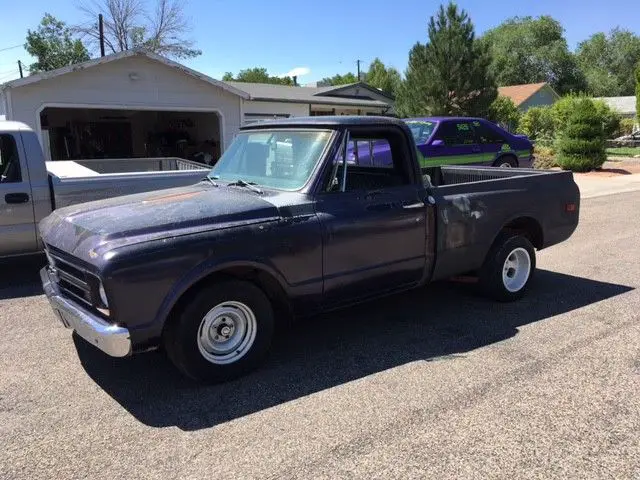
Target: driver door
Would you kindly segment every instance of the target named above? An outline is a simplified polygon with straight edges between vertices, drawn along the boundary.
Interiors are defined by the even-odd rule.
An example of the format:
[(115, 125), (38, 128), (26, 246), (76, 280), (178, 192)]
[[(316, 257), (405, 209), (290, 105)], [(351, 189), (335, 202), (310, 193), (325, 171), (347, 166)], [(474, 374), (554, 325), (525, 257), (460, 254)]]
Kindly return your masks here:
[[(323, 245), (323, 294), (325, 305), (349, 303), (359, 299), (417, 284), (423, 277), (427, 261), (426, 245), (427, 227), (427, 206), (423, 198), (424, 190), (413, 183), (407, 165), (406, 138), (402, 144), (399, 139), (379, 138), (386, 133), (390, 134), (387, 129), (382, 132), (351, 131), (355, 142), (374, 141), (378, 144), (385, 143), (390, 157), (389, 163), (384, 164), (360, 166), (357, 159), (353, 162), (340, 162), (347, 169), (346, 176), (339, 166), (336, 174), (340, 184), (319, 194), (316, 200), (316, 210), (321, 222)], [(334, 179), (327, 179), (327, 185), (335, 185)]]

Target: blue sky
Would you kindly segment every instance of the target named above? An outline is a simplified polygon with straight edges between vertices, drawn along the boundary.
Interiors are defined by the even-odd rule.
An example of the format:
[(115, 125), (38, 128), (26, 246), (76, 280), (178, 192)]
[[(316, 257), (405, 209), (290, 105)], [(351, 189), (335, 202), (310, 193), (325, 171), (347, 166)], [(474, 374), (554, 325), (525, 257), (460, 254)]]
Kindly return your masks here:
[[(187, 15), (194, 26), (189, 35), (203, 52), (200, 57), (184, 62), (189, 66), (217, 78), (227, 71), (236, 72), (243, 68), (263, 65), (272, 75), (285, 74), (296, 68), (308, 69), (309, 73), (298, 78), (301, 83), (316, 81), (326, 76), (355, 70), (355, 60), (362, 59), (364, 67), (378, 55), (385, 63), (404, 71), (411, 46), (417, 41), (425, 42), (427, 20), (436, 10), (440, 2), (433, 0), (325, 0), (316, 2), (285, 0), (187, 0)], [(594, 32), (608, 31), (617, 25), (640, 34), (640, 11), (635, 0), (539, 0), (535, 1), (501, 0), (462, 0), (457, 3), (470, 14), (478, 34), (497, 25), (507, 17), (549, 14), (562, 22), (571, 49)], [(48, 12), (69, 23), (82, 23), (87, 19), (77, 10), (77, 0), (33, 0), (21, 2), (18, 10), (15, 0), (0, 0), (0, 63), (0, 83), (18, 77), (17, 62), (18, 58), (28, 65), (31, 60), (23, 48), (3, 49), (24, 43), (27, 29), (36, 27), (44, 13)]]

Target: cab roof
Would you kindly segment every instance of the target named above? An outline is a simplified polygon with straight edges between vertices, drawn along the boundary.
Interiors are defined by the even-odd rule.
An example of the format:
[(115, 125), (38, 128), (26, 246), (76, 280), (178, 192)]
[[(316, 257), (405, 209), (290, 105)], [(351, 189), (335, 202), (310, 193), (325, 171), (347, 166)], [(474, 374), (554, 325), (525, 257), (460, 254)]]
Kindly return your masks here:
[(394, 117), (376, 116), (348, 116), (317, 116), (293, 117), (282, 119), (267, 120), (243, 126), (240, 130), (248, 130), (283, 127), (287, 128), (296, 127), (326, 127), (333, 128), (352, 125), (380, 125), (378, 126), (392, 125), (406, 128), (406, 124), (400, 119)]

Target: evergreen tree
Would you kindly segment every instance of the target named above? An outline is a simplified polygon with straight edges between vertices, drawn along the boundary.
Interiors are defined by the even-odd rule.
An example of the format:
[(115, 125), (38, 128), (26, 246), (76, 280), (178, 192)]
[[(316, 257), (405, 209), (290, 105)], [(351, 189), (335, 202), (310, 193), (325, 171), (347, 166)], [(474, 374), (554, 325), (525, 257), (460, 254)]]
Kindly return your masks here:
[(409, 63), (402, 86), (398, 89), (397, 108), (399, 113), (404, 116), (425, 115), (452, 115), (487, 116), (490, 106), (497, 96), (497, 90), (495, 81), (489, 70), (491, 59), (486, 45), (482, 44), (475, 38), (474, 27), (466, 12), (450, 2), (446, 7), (441, 5), (436, 16), (430, 18), (428, 29), (429, 42), (425, 44), (416, 43), (409, 53)]
[(566, 170), (585, 172), (602, 166), (606, 158), (603, 126), (597, 110), (593, 102), (587, 98), (576, 100), (574, 109), (568, 117), (567, 122), (557, 143), (557, 160), (560, 167)]

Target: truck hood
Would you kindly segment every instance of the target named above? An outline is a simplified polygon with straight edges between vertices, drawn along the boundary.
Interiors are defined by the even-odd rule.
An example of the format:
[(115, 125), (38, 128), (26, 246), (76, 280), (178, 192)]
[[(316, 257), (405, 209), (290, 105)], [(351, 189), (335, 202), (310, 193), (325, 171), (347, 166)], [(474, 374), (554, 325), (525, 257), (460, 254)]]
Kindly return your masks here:
[(118, 247), (185, 234), (279, 219), (277, 207), (262, 196), (248, 190), (224, 186), (216, 187), (206, 182), (196, 185), (118, 197), (75, 205), (56, 210), (40, 222), (39, 228), (43, 241), (47, 244), (91, 263), (105, 252)]

